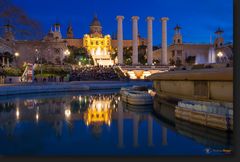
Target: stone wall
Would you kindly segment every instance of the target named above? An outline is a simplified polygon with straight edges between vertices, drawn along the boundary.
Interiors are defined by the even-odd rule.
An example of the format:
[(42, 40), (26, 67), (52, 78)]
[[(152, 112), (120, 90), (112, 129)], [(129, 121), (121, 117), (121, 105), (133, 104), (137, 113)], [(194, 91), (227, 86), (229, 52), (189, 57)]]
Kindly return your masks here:
[(233, 102), (233, 79), (232, 68), (222, 68), (218, 69), (198, 70), (170, 72), (154, 74), (148, 78), (154, 81), (154, 88), (158, 95), (184, 99), (199, 100), (208, 101), (229, 102)]

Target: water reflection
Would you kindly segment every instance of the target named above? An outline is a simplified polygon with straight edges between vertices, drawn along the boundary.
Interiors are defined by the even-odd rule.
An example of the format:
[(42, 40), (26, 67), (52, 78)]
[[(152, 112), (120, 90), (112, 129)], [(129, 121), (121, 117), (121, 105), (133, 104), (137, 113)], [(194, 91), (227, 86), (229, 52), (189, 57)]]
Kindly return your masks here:
[[(172, 137), (172, 133), (181, 135), (185, 138), (195, 140), (191, 144), (206, 147), (221, 147), (228, 148), (232, 146), (231, 139), (231, 135), (204, 127), (199, 126), (175, 119), (174, 108), (155, 99), (153, 107), (137, 106), (130, 105), (121, 101), (120, 95), (116, 92), (102, 94), (79, 94), (75, 93), (71, 94), (51, 94), (35, 96), (28, 95), (24, 97), (8, 98), (4, 98), (0, 99), (0, 144), (10, 144), (3, 141), (4, 135), (17, 143), (22, 141), (16, 141), (20, 135), (16, 130), (22, 130), (24, 134), (34, 135), (36, 130), (40, 132), (37, 136), (43, 138), (43, 133), (50, 134), (49, 125), (54, 130), (55, 138), (61, 140), (70, 142), (74, 140), (75, 136), (81, 136), (75, 143), (82, 142), (76, 146), (78, 151), (76, 155), (84, 153), (87, 149), (82, 146), (88, 147), (92, 146), (92, 149), (99, 149), (98, 151), (103, 152), (103, 147), (107, 147), (110, 142), (109, 150), (103, 153), (113, 152), (116, 147), (124, 152), (117, 152), (116, 154), (143, 154), (157, 155), (166, 153), (160, 147), (178, 147), (178, 142), (183, 140), (181, 136), (177, 137)], [(24, 123), (33, 123), (39, 126), (32, 126), (29, 132), (22, 128)], [(71, 137), (64, 136), (66, 129)], [(69, 148), (64, 146), (63, 148), (66, 153)], [(88, 136), (88, 130), (94, 139)], [(146, 146), (154, 150), (145, 150)], [(42, 150), (43, 154), (49, 152), (46, 150)], [(44, 125), (43, 130), (39, 130), (42, 125)], [(137, 148), (142, 150), (134, 152)], [(48, 147), (55, 149), (53, 145)], [(0, 146), (0, 154), (3, 149)], [(180, 148), (178, 152), (184, 152)], [(201, 150), (198, 154), (204, 154)], [(193, 154), (190, 148), (189, 153)], [(69, 144), (72, 148), (74, 144)], [(92, 142), (96, 140), (101, 142)], [(81, 133), (76, 135), (78, 131)], [(82, 150), (78, 147), (83, 147)], [(14, 155), (14, 152), (9, 151)], [(125, 148), (126, 152), (124, 153)]]

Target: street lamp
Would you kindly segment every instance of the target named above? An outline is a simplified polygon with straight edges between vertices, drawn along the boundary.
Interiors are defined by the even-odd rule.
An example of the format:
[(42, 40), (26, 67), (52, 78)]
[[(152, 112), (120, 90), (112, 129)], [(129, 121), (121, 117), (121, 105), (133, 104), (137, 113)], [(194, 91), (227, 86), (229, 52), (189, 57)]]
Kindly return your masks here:
[(223, 53), (220, 51), (217, 55), (219, 58), (220, 62), (223, 60), (221, 58), (223, 57)]
[[(40, 71), (41, 71), (41, 82), (43, 79), (42, 79), (42, 57), (40, 57), (40, 51), (38, 49), (35, 49), (35, 51), (37, 56), (37, 61), (38, 61), (39, 58), (40, 57)], [(37, 62), (37, 63), (39, 63)]]
[(220, 52), (216, 55), (221, 58), (223, 55), (223, 54), (224, 53)]
[(16, 57), (20, 56), (19, 55), (18, 51), (17, 53), (16, 51), (14, 55), (16, 56), (14, 57)]
[(68, 56), (70, 55), (70, 51), (68, 49), (64, 51), (64, 53), (67, 57)]
[(18, 65), (17, 57), (19, 57), (19, 53), (17, 52), (16, 51), (14, 55), (16, 59), (16, 66), (18, 66), (17, 63)]

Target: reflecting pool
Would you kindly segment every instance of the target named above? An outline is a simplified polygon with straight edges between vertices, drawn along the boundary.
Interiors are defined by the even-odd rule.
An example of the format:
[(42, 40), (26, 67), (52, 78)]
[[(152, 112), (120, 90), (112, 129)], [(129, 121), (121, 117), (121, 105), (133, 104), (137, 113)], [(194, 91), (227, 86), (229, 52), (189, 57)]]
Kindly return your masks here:
[(227, 150), (232, 149), (232, 133), (223, 132), (192, 124), (175, 119), (174, 114), (174, 108), (155, 99), (153, 106), (137, 107), (122, 102), (118, 91), (110, 91), (106, 92), (98, 91), (93, 92), (71, 93), (66, 93), (11, 96), (0, 97), (0, 155), (4, 156), (23, 155), (34, 155), (38, 156), (45, 155), (59, 156), (72, 155), (107, 155), (133, 155), (131, 156), (142, 155), (156, 156), (165, 155), (224, 155), (229, 154)]

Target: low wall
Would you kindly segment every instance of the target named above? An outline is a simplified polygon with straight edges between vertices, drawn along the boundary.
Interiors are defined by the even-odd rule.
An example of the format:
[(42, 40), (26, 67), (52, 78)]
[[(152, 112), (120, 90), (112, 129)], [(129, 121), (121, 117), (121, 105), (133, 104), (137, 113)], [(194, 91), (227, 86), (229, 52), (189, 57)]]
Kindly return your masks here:
[(119, 89), (122, 87), (129, 87), (134, 85), (143, 86), (152, 86), (152, 82), (143, 82), (145, 81), (139, 82), (124, 82), (104, 81), (89, 81), (83, 82), (85, 81), (82, 82), (78, 82), (58, 83), (44, 83), (40, 84), (36, 83), (28, 83), (22, 84), (24, 83), (18, 84), (5, 84), (0, 86), (0, 96), (9, 95), (23, 94), (36, 93), (60, 92), (84, 91), (95, 90), (104, 90)]
[(21, 77), (9, 76), (8, 76), (4, 79), (4, 83), (8, 84), (11, 83), (17, 83), (21, 82)]
[(153, 85), (155, 90), (159, 96), (170, 97), (182, 99), (201, 100), (205, 101), (228, 102), (233, 102), (233, 68), (223, 68), (221, 69), (207, 69), (201, 70), (181, 71), (177, 71), (161, 73), (154, 74), (149, 77), (150, 80), (153, 80), (154, 84)]

